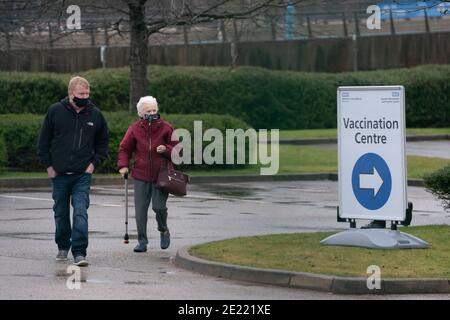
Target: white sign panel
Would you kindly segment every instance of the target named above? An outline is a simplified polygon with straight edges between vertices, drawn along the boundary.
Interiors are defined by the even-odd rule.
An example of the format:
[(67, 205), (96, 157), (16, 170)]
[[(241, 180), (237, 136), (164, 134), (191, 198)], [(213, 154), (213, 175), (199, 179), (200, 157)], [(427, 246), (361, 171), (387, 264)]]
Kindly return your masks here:
[(339, 87), (337, 92), (338, 108), (338, 151), (339, 173), (339, 214), (341, 218), (381, 220), (404, 221), (407, 205), (406, 182), (405, 138), (405, 95), (403, 86), (381, 86), (379, 87)]

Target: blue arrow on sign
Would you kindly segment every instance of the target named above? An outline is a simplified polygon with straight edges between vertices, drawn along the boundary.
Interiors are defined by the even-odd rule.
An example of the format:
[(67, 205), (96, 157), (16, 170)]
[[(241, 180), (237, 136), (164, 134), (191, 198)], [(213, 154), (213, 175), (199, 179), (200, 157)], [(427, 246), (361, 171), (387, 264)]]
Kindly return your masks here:
[(392, 189), (392, 180), (390, 171), (388, 166), (382, 157), (374, 153), (366, 153), (357, 160), (353, 169), (352, 176), (352, 187), (354, 195), (360, 204), (367, 209), (372, 210), (376, 210), (384, 206), (388, 200)]

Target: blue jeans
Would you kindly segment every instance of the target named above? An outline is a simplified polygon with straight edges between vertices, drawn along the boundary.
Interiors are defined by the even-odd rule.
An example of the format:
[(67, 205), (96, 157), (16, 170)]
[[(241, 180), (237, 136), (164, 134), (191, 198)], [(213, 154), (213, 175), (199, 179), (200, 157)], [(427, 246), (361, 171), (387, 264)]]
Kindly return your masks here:
[[(88, 173), (68, 175), (58, 175), (52, 179), (54, 207), (53, 206), (56, 229), (55, 236), (55, 240), (59, 250), (68, 250), (72, 247), (72, 253), (74, 257), (81, 255), (86, 257), (86, 250), (88, 246), (88, 215), (87, 210), (89, 206), (89, 195), (92, 175)], [(70, 216), (70, 201), (73, 208), (73, 227), (71, 227)]]

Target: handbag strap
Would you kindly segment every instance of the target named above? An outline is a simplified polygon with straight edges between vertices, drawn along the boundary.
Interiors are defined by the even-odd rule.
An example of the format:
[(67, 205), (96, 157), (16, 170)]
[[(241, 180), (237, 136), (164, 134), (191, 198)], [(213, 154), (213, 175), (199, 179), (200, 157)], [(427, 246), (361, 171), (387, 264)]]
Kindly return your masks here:
[(169, 174), (173, 174), (174, 170), (173, 163), (171, 161), (167, 161), (167, 165), (168, 171)]
[[(171, 175), (173, 174), (175, 170), (172, 162), (171, 161), (167, 161), (168, 174)], [(190, 182), (190, 177), (187, 175), (183, 173), (182, 174), (185, 178), (187, 182)]]

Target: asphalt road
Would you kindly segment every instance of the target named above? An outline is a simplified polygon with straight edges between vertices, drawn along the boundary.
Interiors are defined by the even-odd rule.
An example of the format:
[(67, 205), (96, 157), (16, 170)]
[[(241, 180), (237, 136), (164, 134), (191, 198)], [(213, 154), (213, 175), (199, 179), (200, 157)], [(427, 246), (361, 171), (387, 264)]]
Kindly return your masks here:
[[(166, 251), (159, 249), (159, 238), (153, 213), (148, 223), (149, 251), (139, 254), (133, 252), (136, 232), (134, 220), (134, 208), (130, 206), (130, 245), (123, 244), (125, 210), (123, 189), (117, 186), (93, 188), (89, 213), (90, 244), (88, 250), (89, 267), (81, 269), (81, 288), (72, 290), (67, 287), (66, 282), (70, 275), (67, 271), (71, 261), (57, 264), (54, 260), (57, 251), (54, 241), (54, 225), (50, 190), (31, 192), (0, 193), (0, 299), (179, 299), (183, 300), (232, 299), (238, 300), (261, 299), (449, 299), (450, 295), (437, 295), (343, 296), (305, 290), (293, 289), (227, 280), (197, 274), (176, 267), (172, 262), (177, 250), (183, 246), (239, 236), (279, 233), (344, 230), (348, 224), (336, 223), (337, 183), (328, 181), (310, 182), (285, 182), (210, 184), (190, 185), (189, 196), (182, 198), (169, 198), (169, 225), (172, 235), (172, 246)], [(413, 225), (446, 224), (450, 223), (450, 213), (444, 211), (439, 202), (423, 189), (418, 187), (408, 187), (408, 199), (414, 203)]]

